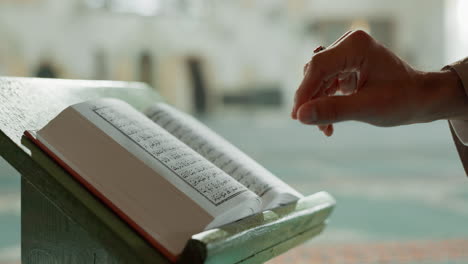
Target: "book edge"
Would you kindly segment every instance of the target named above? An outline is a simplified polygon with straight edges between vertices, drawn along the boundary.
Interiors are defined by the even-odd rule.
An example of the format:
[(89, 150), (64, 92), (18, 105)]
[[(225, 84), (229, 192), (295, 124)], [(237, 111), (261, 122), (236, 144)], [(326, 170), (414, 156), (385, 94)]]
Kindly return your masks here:
[(152, 246), (166, 257), (173, 263), (177, 262), (179, 256), (174, 255), (142, 228), (135, 222), (126, 214), (116, 206), (108, 199), (101, 193), (89, 183), (74, 170), (69, 166), (44, 144), (37, 139), (36, 132), (37, 131), (25, 130), (24, 135), (49, 156), (53, 160), (61, 167), (71, 175), (75, 179), (88, 190), (91, 194), (97, 198), (102, 202), (141, 236)]

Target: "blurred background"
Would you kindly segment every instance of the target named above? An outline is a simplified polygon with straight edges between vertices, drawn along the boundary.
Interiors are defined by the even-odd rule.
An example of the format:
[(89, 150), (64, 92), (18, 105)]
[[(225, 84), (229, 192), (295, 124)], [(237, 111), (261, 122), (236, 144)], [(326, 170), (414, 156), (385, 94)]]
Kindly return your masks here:
[[(270, 263), (468, 263), (468, 182), (456, 152), (446, 122), (383, 129), (352, 122), (337, 125), (334, 137), (326, 138), (316, 128), (301, 125), (289, 118), (294, 93), (302, 78), (302, 67), (310, 58), (316, 45), (328, 45), (349, 29), (364, 29), (419, 70), (436, 70), (453, 61), (468, 56), (468, 0), (356, 0), (352, 1), (340, 0), (132, 0), (0, 0), (0, 76), (13, 76), (81, 79), (97, 79), (146, 82), (172, 104), (199, 117), (202, 121), (225, 137), (284, 180), (306, 195), (325, 189), (337, 198), (338, 204), (327, 229), (321, 236), (269, 262)], [(0, 157), (0, 264), (20, 263), (20, 175)]]

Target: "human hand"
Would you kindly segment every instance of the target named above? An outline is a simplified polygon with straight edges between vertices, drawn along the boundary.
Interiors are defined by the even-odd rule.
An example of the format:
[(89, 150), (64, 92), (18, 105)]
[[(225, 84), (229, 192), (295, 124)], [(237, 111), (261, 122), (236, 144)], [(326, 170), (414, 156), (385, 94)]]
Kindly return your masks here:
[[(327, 136), (333, 135), (333, 123), (349, 120), (356, 120), (383, 127), (433, 121), (440, 119), (452, 119), (465, 118), (468, 113), (468, 101), (467, 96), (456, 73), (451, 71), (431, 72), (423, 72), (414, 69), (362, 30), (348, 32), (326, 49), (315, 54), (305, 68), (305, 76), (296, 93), (292, 116), (305, 124), (318, 125)], [(334, 96), (336, 92), (340, 92), (345, 96)]]

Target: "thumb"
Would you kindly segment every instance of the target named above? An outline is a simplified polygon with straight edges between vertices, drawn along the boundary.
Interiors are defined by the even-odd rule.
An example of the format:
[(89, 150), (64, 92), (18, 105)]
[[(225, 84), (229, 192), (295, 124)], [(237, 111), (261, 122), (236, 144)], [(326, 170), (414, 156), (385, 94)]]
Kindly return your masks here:
[(360, 93), (356, 93), (348, 96), (340, 96), (320, 97), (303, 104), (298, 110), (298, 120), (305, 124), (321, 125), (337, 123), (337, 122), (351, 120), (365, 121), (369, 117), (367, 113), (371, 113), (372, 105), (372, 101), (366, 94)]

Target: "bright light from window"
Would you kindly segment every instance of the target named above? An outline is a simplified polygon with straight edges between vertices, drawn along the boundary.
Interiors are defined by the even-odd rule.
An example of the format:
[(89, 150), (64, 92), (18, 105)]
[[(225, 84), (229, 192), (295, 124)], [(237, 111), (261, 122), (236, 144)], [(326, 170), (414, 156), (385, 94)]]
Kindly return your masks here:
[(461, 38), (465, 44), (468, 44), (468, 1), (464, 0), (457, 0), (456, 9), (457, 13), (456, 18), (458, 30)]
[(87, 0), (86, 2), (90, 8), (101, 9), (105, 8), (115, 12), (128, 13), (134, 13), (139, 15), (146, 16), (156, 15), (160, 11), (161, 7), (161, 0), (130, 0), (132, 1), (124, 0)]
[(357, 19), (353, 21), (352, 22), (350, 28), (352, 30), (362, 30), (370, 34), (371, 33), (371, 29), (370, 25), (368, 21), (364, 19)]
[(126, 0), (113, 0), (114, 4), (112, 7), (112, 9), (119, 12), (123, 12), (134, 13), (145, 16), (149, 16), (157, 14), (158, 11), (160, 7), (160, 1), (158, 0), (134, 0), (130, 1)]
[(468, 56), (468, 49), (467, 51), (468, 43), (468, 0), (446, 0), (446, 63), (450, 63)]

